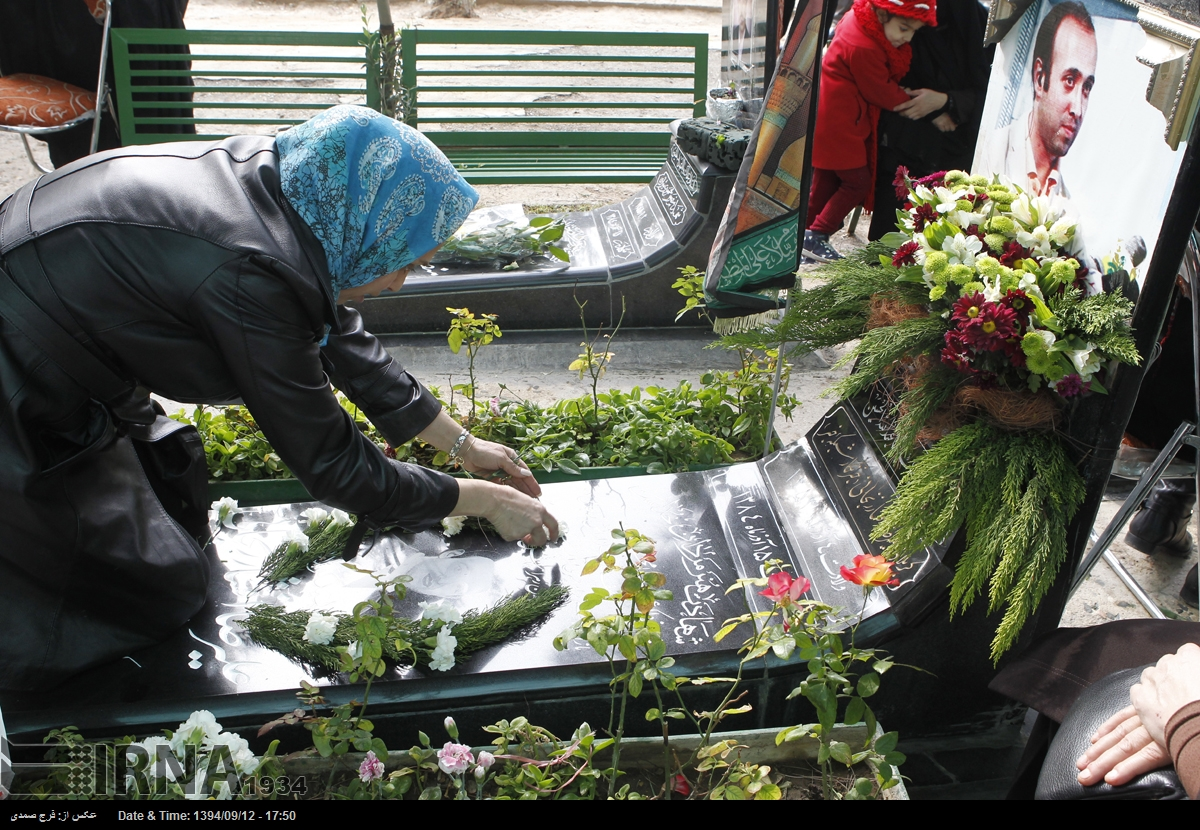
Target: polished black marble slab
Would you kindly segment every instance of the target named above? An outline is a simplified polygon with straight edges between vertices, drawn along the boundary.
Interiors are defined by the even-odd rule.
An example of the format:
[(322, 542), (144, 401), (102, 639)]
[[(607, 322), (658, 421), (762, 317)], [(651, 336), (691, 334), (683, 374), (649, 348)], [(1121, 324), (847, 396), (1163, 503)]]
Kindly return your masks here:
[[(864, 540), (868, 521), (891, 484), (890, 474), (843, 407), (835, 407), (804, 441), (760, 461), (700, 472), (581, 481), (545, 485), (543, 501), (568, 529), (564, 539), (538, 551), (470, 531), (450, 538), (438, 532), (384, 534), (366, 543), (353, 563), (383, 576), (410, 575), (409, 593), (398, 612), (419, 617), (421, 602), (447, 600), (461, 611), (486, 607), (514, 593), (559, 583), (572, 589), (569, 601), (519, 638), (480, 651), (445, 673), (410, 667), (392, 669), (371, 694), (374, 698), (446, 704), (460, 694), (485, 694), (493, 688), (540, 688), (559, 683), (567, 696), (605, 685), (603, 659), (584, 643), (559, 653), (552, 639), (576, 619), (578, 602), (595, 584), (617, 589), (620, 574), (581, 576), (583, 565), (608, 547), (614, 527), (636, 528), (658, 541), (656, 568), (665, 574), (674, 599), (657, 604), (654, 613), (671, 651), (684, 672), (733, 665), (740, 635), (716, 645), (712, 638), (726, 619), (768, 605), (755, 591), (726, 591), (737, 578), (759, 575), (767, 561), (778, 560), (812, 580), (812, 597), (844, 608), (848, 617), (864, 616), (861, 638), (890, 636), (928, 605), (930, 595), (944, 588), (939, 549), (911, 561), (898, 588), (873, 593), (865, 610), (861, 590), (840, 578), (840, 567), (876, 544)], [(266, 715), (293, 708), (292, 694), (302, 679), (334, 687), (346, 683), (343, 676), (315, 677), (278, 654), (250, 643), (238, 624), (249, 606), (263, 602), (295, 609), (346, 613), (374, 592), (374, 581), (334, 559), (280, 585), (259, 590), (257, 574), (263, 560), (297, 523), (306, 503), (246, 509), (237, 516), (234, 529), (213, 527), (215, 564), (207, 606), (167, 642), (91, 671), (50, 692), (0, 695), (10, 733), (32, 735), (69, 722), (99, 730), (183, 718), (194, 709)], [(591, 681), (570, 682), (582, 670)]]

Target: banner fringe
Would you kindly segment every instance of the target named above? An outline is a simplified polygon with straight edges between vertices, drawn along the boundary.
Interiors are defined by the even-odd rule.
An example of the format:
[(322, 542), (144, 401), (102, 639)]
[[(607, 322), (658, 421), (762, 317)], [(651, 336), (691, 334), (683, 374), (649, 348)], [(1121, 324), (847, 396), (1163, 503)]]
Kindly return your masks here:
[(745, 316), (717, 318), (712, 325), (714, 333), (721, 336), (741, 333), (776, 324), (782, 319), (783, 309), (771, 309), (766, 311)]

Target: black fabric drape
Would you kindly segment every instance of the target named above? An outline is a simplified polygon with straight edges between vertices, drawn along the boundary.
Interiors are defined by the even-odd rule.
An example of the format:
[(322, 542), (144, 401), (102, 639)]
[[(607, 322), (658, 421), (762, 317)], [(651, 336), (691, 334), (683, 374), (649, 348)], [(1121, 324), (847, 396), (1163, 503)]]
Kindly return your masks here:
[(895, 229), (895, 212), (901, 205), (895, 194), (892, 182), (898, 165), (906, 166), (913, 176), (922, 176), (941, 170), (970, 168), (987, 88), (994, 47), (983, 48), (987, 12), (976, 0), (939, 0), (937, 5), (938, 27), (919, 30), (912, 42), (913, 56), (911, 66), (901, 85), (913, 89), (927, 88), (951, 94), (954, 103), (948, 114), (959, 124), (957, 129), (944, 133), (932, 124), (936, 113), (915, 121), (891, 112), (882, 112), (879, 123), (879, 150), (875, 191), (875, 208), (869, 233), (869, 239), (876, 239)]

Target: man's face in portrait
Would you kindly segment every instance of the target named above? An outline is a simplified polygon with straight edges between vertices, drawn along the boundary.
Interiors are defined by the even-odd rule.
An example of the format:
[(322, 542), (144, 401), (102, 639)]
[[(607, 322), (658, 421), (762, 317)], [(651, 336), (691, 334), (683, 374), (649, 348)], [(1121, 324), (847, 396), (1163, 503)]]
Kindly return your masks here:
[(1051, 157), (1060, 158), (1066, 155), (1078, 135), (1094, 83), (1097, 58), (1097, 45), (1095, 34), (1074, 18), (1066, 17), (1060, 23), (1054, 42), (1049, 66), (1043, 66), (1040, 58), (1036, 60), (1033, 68), (1034, 88), (1034, 126), (1038, 140)]

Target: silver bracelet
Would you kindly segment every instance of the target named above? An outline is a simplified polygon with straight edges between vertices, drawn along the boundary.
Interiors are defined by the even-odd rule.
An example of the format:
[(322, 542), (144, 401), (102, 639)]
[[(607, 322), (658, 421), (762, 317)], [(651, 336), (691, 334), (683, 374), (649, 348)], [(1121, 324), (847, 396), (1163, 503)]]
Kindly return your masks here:
[(459, 460), (462, 454), (465, 443), (471, 436), (468, 430), (464, 428), (454, 443), (448, 454), (451, 461), (455, 461)]

